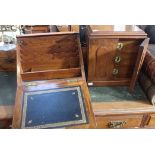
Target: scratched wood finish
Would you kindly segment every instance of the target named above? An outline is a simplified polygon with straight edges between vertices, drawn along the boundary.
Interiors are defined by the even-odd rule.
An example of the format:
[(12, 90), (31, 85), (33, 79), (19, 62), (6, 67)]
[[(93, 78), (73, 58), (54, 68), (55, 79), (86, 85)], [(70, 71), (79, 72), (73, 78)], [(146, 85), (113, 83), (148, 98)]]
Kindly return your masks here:
[(28, 37), (18, 38), (19, 42), (21, 42), (20, 47), (20, 55), (21, 65), (24, 73), (25, 72), (29, 72), (34, 70), (35, 71), (43, 69), (44, 70), (55, 69), (59, 69), (74, 68), (79, 67), (79, 54), (77, 48), (77, 41), (76, 34), (72, 35), (58, 35), (46, 37), (46, 36), (39, 37), (35, 37), (35, 40), (33, 37), (27, 38)]
[[(140, 46), (146, 37), (146, 35), (143, 31), (138, 29), (138, 28), (130, 26), (121, 29), (115, 29), (115, 26), (87, 26), (86, 38), (87, 46), (87, 56), (88, 72), (87, 76), (88, 80), (88, 83), (93, 83), (93, 85), (107, 86), (108, 85), (120, 85), (120, 81), (128, 80), (129, 81), (127, 85), (131, 84), (130, 89), (133, 89), (135, 82), (133, 82), (134, 77), (139, 75), (134, 73), (135, 72), (139, 72), (141, 67), (141, 62), (144, 62), (143, 61), (142, 57), (145, 56), (145, 50), (139, 51)], [(120, 62), (116, 63), (115, 60), (116, 56), (120, 58)], [(124, 46), (120, 49), (117, 48), (120, 43)], [(139, 69), (135, 67), (136, 63), (140, 64)], [(139, 57), (137, 53), (143, 53), (143, 56)], [(115, 74), (113, 72), (115, 68), (118, 72), (119, 73)], [(146, 48), (148, 44), (146, 41)], [(131, 79), (133, 81), (130, 83)]]
[[(72, 86), (80, 86), (84, 97), (86, 111), (89, 122), (86, 124), (71, 126), (65, 128), (95, 128), (96, 124), (95, 123), (95, 119), (91, 104), (90, 98), (87, 86), (85, 79), (84, 65), (80, 43), (79, 37), (77, 33), (64, 33), (56, 32), (58, 33), (41, 34), (18, 36), (17, 57), (17, 81), (18, 85), (16, 95), (16, 101), (13, 118), (13, 128), (20, 128), (21, 117), (22, 111), (22, 103), (23, 95), (24, 91), (32, 90), (41, 90), (61, 88)], [(74, 63), (71, 62), (74, 61)]]

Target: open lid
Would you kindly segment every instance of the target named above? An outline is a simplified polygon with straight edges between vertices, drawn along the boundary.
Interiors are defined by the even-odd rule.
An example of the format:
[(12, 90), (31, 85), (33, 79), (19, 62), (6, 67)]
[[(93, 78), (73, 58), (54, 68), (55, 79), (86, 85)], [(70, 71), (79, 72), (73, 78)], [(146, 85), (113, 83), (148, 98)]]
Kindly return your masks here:
[(86, 83), (84, 81), (72, 80), (68, 80), (46, 81), (26, 82), (23, 87), (18, 87), (17, 92), (15, 110), (13, 121), (13, 128), (93, 128), (95, 124), (93, 111), (90, 102), (88, 90)]
[[(19, 36), (18, 39), (19, 43), (17, 53), (17, 62), (20, 62), (19, 65), (21, 69), (18, 74), (19, 80), (16, 95), (16, 101), (13, 122), (13, 128), (93, 128), (95, 124), (93, 111), (91, 105), (89, 94), (84, 75), (84, 71), (82, 57), (82, 53), (80, 49), (79, 40), (77, 34), (73, 33), (52, 33), (48, 34), (43, 34), (31, 35)], [(68, 66), (68, 62), (72, 62), (72, 60), (76, 60), (75, 64), (71, 63)], [(41, 58), (41, 61), (37, 60)]]
[(90, 26), (86, 26), (88, 27), (89, 35), (90, 35), (94, 36), (93, 35), (97, 36), (95, 35), (111, 36), (111, 35), (114, 36), (120, 36), (118, 37), (128, 36), (137, 37), (135, 38), (139, 37), (142, 38), (146, 38), (147, 34), (142, 30), (136, 26), (134, 25), (88, 25)]

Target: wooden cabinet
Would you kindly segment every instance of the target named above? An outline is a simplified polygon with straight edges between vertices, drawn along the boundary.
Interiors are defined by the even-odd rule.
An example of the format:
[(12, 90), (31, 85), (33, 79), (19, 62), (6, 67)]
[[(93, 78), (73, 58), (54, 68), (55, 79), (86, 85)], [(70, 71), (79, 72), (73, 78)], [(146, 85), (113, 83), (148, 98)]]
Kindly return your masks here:
[(120, 85), (124, 85), (128, 86), (129, 85), (131, 90), (133, 90), (135, 83), (145, 55), (148, 44), (148, 39), (146, 39), (146, 34), (141, 30), (134, 26), (123, 26), (118, 27), (114, 25), (104, 26), (96, 26), (90, 25), (92, 26), (87, 26), (87, 30), (86, 34), (87, 38), (87, 59), (88, 73), (87, 75), (88, 85), (95, 86), (103, 86)]
[(140, 128), (141, 123), (142, 121), (143, 115), (127, 115), (119, 116), (115, 115), (117, 116), (96, 116), (97, 129), (98, 128), (113, 128), (111, 129), (120, 128)]

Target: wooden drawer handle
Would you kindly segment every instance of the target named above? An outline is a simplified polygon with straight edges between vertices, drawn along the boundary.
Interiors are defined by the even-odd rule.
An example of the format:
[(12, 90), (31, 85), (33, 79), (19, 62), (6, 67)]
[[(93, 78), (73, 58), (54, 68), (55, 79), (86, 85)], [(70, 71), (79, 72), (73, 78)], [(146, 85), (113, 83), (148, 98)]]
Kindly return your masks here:
[(128, 123), (125, 121), (111, 121), (108, 123), (108, 127), (111, 128), (121, 128), (126, 124)]

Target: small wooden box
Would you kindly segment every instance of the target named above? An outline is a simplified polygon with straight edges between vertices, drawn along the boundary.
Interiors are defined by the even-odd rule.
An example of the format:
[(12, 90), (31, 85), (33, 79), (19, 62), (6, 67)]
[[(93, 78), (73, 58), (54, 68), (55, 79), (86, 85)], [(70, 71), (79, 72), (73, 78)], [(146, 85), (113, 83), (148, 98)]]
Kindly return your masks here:
[(16, 102), (13, 120), (13, 128), (55, 128), (59, 127), (64, 128), (93, 128), (95, 125), (94, 116), (90, 101), (87, 85), (85, 81), (85, 77), (83, 61), (79, 38), (78, 34), (70, 32), (63, 33), (57, 32), (56, 33), (40, 34), (35, 34), (19, 36), (17, 37), (18, 41), (17, 52), (17, 66), (18, 70), (17, 76), (18, 86), (16, 96)]
[(131, 90), (133, 90), (138, 75), (145, 56), (146, 51), (148, 44), (149, 39), (147, 39), (147, 35), (142, 30), (135, 26), (129, 25), (118, 26), (114, 25), (103, 25), (105, 26), (97, 25), (90, 25), (92, 26), (87, 26), (86, 30), (87, 44), (87, 59), (88, 73), (87, 75), (88, 85), (93, 86), (105, 86), (124, 85), (129, 86)]

